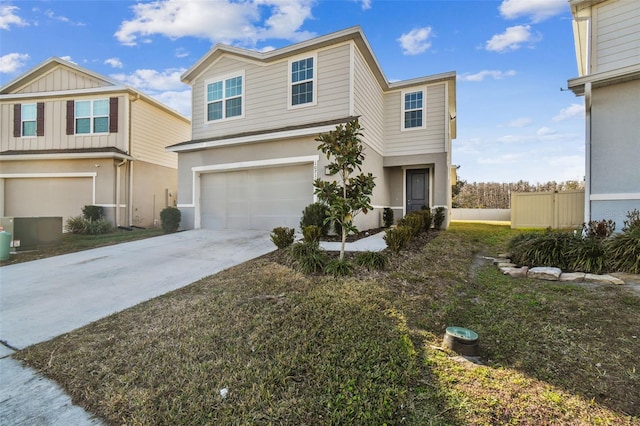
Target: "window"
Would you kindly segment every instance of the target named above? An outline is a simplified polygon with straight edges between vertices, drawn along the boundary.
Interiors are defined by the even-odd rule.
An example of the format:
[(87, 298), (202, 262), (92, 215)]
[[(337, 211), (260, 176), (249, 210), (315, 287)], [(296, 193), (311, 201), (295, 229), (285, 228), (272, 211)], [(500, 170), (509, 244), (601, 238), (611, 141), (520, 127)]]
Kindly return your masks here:
[(414, 92), (409, 92), (403, 93), (403, 129), (424, 128), (424, 122), (423, 91), (416, 91)]
[(206, 84), (206, 94), (207, 114), (206, 121), (212, 121), (243, 116), (243, 85), (244, 77), (241, 75), (212, 82)]
[(290, 106), (298, 106), (308, 104), (315, 105), (315, 100), (314, 96), (316, 79), (315, 78), (315, 57), (316, 56), (290, 62)]
[(109, 114), (110, 110), (109, 99), (100, 99), (102, 100), (82, 101), (75, 101), (75, 134), (81, 134), (104, 133), (109, 133)]
[(21, 135), (24, 137), (32, 136), (36, 136), (37, 124), (37, 110), (35, 102), (34, 104), (21, 104)]

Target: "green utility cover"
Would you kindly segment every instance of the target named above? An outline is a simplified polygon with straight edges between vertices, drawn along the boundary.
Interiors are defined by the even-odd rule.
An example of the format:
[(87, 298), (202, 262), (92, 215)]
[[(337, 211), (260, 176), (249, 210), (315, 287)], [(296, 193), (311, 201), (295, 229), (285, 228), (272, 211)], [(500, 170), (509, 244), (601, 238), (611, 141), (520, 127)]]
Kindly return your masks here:
[(478, 339), (478, 334), (470, 329), (459, 327), (452, 326), (446, 328), (446, 333), (454, 337), (468, 341), (474, 341)]

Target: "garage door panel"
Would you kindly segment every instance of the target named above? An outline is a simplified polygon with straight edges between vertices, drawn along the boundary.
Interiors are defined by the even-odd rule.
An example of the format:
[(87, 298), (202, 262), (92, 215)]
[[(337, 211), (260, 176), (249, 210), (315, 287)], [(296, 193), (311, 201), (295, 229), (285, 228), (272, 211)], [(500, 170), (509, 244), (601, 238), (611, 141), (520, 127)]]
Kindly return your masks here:
[(298, 227), (303, 209), (313, 201), (313, 167), (309, 164), (292, 166), (254, 169), (239, 171), (205, 174), (201, 175), (201, 227), (206, 228), (230, 228), (270, 230), (278, 226)]
[(81, 215), (83, 206), (93, 204), (93, 178), (63, 178), (53, 177), (51, 178), (9, 178), (5, 179), (4, 201), (5, 205), (4, 214), (9, 217), (62, 216), (64, 223), (69, 217)]

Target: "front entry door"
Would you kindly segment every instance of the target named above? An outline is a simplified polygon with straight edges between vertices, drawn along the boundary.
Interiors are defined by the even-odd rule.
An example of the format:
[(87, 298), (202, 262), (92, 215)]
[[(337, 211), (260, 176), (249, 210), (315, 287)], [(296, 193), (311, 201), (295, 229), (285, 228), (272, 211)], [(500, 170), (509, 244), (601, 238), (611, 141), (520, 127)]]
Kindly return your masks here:
[(416, 210), (420, 210), (424, 206), (429, 207), (429, 185), (428, 183), (429, 169), (411, 169), (406, 171), (406, 214)]

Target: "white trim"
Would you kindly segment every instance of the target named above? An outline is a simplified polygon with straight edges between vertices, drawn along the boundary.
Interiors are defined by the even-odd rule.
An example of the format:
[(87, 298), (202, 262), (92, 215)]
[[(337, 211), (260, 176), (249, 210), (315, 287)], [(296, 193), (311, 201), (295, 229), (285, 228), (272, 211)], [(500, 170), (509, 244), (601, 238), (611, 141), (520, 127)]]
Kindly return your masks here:
[[(115, 208), (117, 207), (115, 203), (111, 204), (92, 204), (94, 205), (102, 207), (111, 208)], [(119, 208), (125, 208), (128, 206), (125, 204), (120, 204)]]
[(96, 205), (96, 184), (97, 172), (68, 172), (66, 173), (18, 173), (0, 174), (0, 179), (25, 178), (92, 178), (92, 205)]
[(170, 147), (166, 148), (167, 151), (172, 152), (192, 151), (194, 150), (240, 144), (244, 143), (261, 142), (307, 136), (312, 135), (317, 136), (317, 134), (335, 130), (335, 124), (308, 128), (270, 133), (263, 133), (255, 135), (238, 137), (220, 140), (203, 142)]
[(617, 201), (636, 200), (640, 200), (640, 193), (610, 193), (606, 194), (591, 194), (589, 198), (592, 201)]
[(349, 75), (349, 116), (355, 116), (355, 61), (356, 49), (354, 43), (349, 43), (350, 56)]
[(214, 165), (192, 167), (192, 172), (197, 173), (216, 172), (245, 169), (270, 167), (278, 165), (289, 165), (309, 163), (314, 162), (317, 168), (317, 162), (319, 159), (319, 155), (311, 155), (309, 156), (293, 157), (270, 159), (265, 160), (247, 161)]
[[(426, 86), (419, 86), (421, 87), (409, 88), (401, 91), (401, 98), (400, 111), (401, 115), (400, 124), (400, 132), (422, 130), (426, 129), (426, 118), (427, 96), (427, 90)], [(418, 92), (422, 93), (422, 126), (406, 128), (405, 125), (405, 96), (412, 93), (416, 93)]]
[(110, 152), (98, 152), (94, 153), (61, 153), (39, 154), (29, 154), (7, 155), (0, 155), (0, 161), (14, 161), (37, 160), (60, 160), (71, 159), (102, 158), (116, 158), (121, 159), (134, 160), (134, 158), (126, 154)]
[(177, 204), (177, 207), (180, 208), (195, 208), (195, 204), (191, 203), (192, 204)]
[[(207, 125), (239, 119), (243, 119), (245, 116), (245, 106), (246, 84), (245, 69), (241, 69), (241, 70), (228, 73), (222, 75), (209, 78), (204, 81), (204, 88), (203, 92), (204, 98), (204, 109), (203, 107), (204, 118), (203, 122)], [(225, 94), (226, 88), (226, 80), (230, 79), (240, 77), (242, 78), (242, 92), (240, 96), (241, 100), (241, 114), (238, 116), (226, 117), (226, 101), (228, 100)], [(222, 92), (223, 90), (222, 98), (218, 101), (222, 102), (222, 113), (223, 115), (221, 119), (211, 120), (208, 119), (208, 85), (219, 82), (223, 83)], [(235, 96), (228, 99), (238, 98)]]
[[(287, 78), (288, 85), (287, 98), (287, 109), (291, 110), (308, 107), (315, 106), (317, 105), (318, 97), (317, 87), (318, 73), (318, 57), (317, 52), (313, 52), (308, 54), (299, 55), (288, 59)], [(294, 105), (292, 103), (292, 87), (294, 83), (292, 81), (292, 63), (304, 60), (309, 58), (313, 59), (313, 75), (312, 80), (313, 92), (312, 96), (313, 96), (312, 102)], [(301, 82), (297, 82), (296, 84), (301, 84)]]

